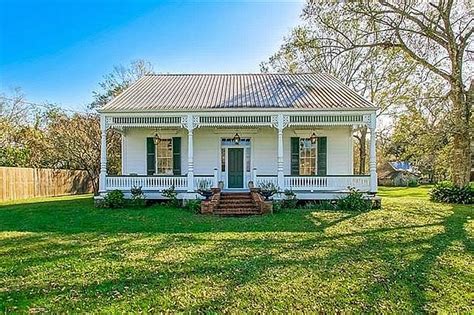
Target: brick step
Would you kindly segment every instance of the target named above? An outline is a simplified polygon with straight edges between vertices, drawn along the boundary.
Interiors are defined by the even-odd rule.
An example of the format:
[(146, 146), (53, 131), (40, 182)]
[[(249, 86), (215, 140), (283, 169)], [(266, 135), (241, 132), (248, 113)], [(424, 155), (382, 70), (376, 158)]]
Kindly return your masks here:
[(226, 203), (220, 202), (218, 206), (218, 208), (253, 208), (257, 206), (252, 202), (238, 203)]
[(233, 197), (238, 196), (236, 197), (243, 196), (251, 196), (250, 193), (244, 192), (238, 192), (234, 193), (221, 193), (221, 197)]
[(260, 211), (258, 209), (240, 208), (235, 208), (237, 209), (228, 210), (216, 209), (214, 212), (214, 214), (219, 215), (255, 215), (260, 214)]
[(251, 196), (239, 196), (233, 197), (235, 196), (231, 197), (223, 197), (221, 196), (220, 200), (252, 200)]
[(242, 203), (240, 202), (247, 203), (252, 202), (253, 204), (253, 199), (221, 199), (220, 201), (224, 203)]

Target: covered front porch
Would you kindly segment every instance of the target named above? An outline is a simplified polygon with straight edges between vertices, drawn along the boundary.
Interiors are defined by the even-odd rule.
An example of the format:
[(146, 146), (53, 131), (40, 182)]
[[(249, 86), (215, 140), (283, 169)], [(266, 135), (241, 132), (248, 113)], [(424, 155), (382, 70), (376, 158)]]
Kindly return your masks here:
[[(302, 113), (270, 112), (216, 112), (141, 114), (101, 114), (102, 141), (100, 185), (100, 193), (118, 189), (123, 191), (127, 196), (133, 186), (140, 186), (149, 199), (162, 199), (161, 191), (174, 186), (183, 199), (195, 198), (197, 189), (205, 185), (231, 191), (248, 191), (252, 185), (258, 187), (271, 182), (279, 191), (292, 190), (302, 199), (331, 199), (347, 192), (350, 186), (367, 193), (375, 193), (377, 189), (375, 162), (375, 116), (374, 112)], [(353, 175), (352, 133), (361, 126), (368, 126), (370, 131), (370, 173), (365, 175)], [(106, 175), (106, 128), (113, 128), (122, 134), (122, 175)], [(160, 142), (152, 140), (158, 135)]]

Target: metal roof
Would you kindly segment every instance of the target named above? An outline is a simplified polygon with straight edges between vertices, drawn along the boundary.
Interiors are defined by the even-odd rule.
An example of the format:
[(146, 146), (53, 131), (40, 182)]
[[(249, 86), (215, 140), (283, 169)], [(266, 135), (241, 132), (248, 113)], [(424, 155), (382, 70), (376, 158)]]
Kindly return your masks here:
[(226, 109), (282, 109), (313, 110), (346, 110), (375, 109), (374, 105), (369, 102), (335, 78), (327, 74), (319, 73), (309, 73), (305, 74), (166, 74), (146, 75), (133, 84), (121, 94), (103, 107), (101, 112), (146, 112), (166, 110), (203, 110)]
[(395, 171), (401, 171), (414, 172), (414, 169), (410, 163), (406, 161), (392, 161), (394, 162), (389, 162), (389, 163)]

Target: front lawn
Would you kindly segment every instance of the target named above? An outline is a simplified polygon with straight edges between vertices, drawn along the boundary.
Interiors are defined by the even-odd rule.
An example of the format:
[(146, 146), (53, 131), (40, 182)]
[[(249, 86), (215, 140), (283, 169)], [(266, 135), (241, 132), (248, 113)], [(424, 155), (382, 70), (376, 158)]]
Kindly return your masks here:
[(94, 208), (90, 196), (55, 198), (0, 205), (0, 312), (127, 312), (131, 311), (244, 312), (352, 311), (357, 312), (473, 312), (474, 284), (473, 244), (474, 228), (472, 207), (434, 204), (427, 200), (427, 188), (388, 188), (381, 191), (383, 209), (362, 213), (327, 211), (289, 210), (261, 217), (225, 218), (198, 215), (181, 210), (157, 206), (140, 210), (134, 209), (108, 210)]

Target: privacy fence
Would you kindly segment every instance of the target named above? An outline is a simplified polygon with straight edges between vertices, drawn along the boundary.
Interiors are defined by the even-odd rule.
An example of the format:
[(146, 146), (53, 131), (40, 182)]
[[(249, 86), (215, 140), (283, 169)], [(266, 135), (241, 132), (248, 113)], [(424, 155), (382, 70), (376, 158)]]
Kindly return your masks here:
[(14, 200), (37, 197), (45, 197), (67, 195), (80, 194), (92, 192), (92, 181), (85, 171), (60, 170), (48, 169), (20, 168), (10, 167), (0, 167), (0, 201), (5, 201)]

